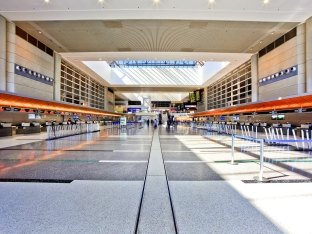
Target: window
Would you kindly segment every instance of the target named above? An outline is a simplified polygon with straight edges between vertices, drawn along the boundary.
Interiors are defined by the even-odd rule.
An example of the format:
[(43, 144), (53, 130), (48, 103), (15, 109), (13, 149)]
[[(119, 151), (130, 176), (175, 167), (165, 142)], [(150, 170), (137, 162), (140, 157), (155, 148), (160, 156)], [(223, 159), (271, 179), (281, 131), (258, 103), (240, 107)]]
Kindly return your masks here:
[(63, 95), (62, 101), (81, 105), (81, 104), (95, 108), (104, 109), (104, 90), (105, 90), (104, 86), (97, 82), (74, 67), (68, 64), (64, 61), (62, 61), (61, 68), (62, 69), (61, 74), (61, 89), (64, 90), (66, 89), (66, 92), (65, 96)]
[(220, 80), (207, 87), (207, 108), (210, 109), (220, 108), (228, 106), (234, 105), (251, 102), (250, 98), (251, 92), (251, 85), (247, 85), (251, 83), (251, 65), (250, 61), (247, 62), (228, 74)]

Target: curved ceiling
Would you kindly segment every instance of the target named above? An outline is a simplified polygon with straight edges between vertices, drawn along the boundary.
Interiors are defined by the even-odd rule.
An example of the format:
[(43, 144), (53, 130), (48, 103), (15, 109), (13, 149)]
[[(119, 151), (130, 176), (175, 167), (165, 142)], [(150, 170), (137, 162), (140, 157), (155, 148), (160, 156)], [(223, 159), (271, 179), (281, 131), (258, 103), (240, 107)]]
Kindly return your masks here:
[(13, 21), (24, 21), (65, 20), (72, 20), (123, 19), (149, 19), (210, 20), (248, 21), (252, 20), (257, 21), (288, 22), (302, 22), (311, 16), (312, 2), (309, 0), (273, 0), (264, 5), (263, 0), (241, 0), (237, 1), (229, 0), (217, 0), (212, 4), (207, 0), (161, 0), (156, 5), (153, 0), (120, 0), (116, 1), (106, 0), (101, 3), (96, 0), (51, 0), (48, 5), (42, 0), (11, 0), (9, 1), (1, 1), (1, 7), (0, 14)]
[[(299, 23), (289, 22), (275, 22), (229, 21), (204, 21), (174, 20), (127, 20), (105, 21), (99, 20), (85, 21), (78, 20), (74, 21), (45, 21), (25, 23), (17, 21), (17, 25), (21, 27), (39, 39), (45, 35), (57, 42), (56, 52), (125, 52), (142, 51), (165, 52), (201, 52), (224, 53), (246, 53), (255, 52), (262, 48), (264, 44), (270, 43), (296, 26)], [(42, 31), (41, 36), (37, 33)]]
[[(250, 58), (251, 54), (254, 54), (311, 16), (312, 0), (271, 0), (268, 4), (264, 4), (262, 0), (217, 0), (212, 4), (207, 0), (160, 0), (158, 4), (151, 0), (106, 0), (101, 3), (97, 0), (51, 0), (48, 4), (43, 0), (11, 0), (1, 2), (0, 14), (16, 24), (33, 36), (58, 52), (68, 61), (94, 77), (104, 85), (110, 85), (104, 79), (82, 63), (82, 61), (89, 61), (127, 59), (156, 59), (155, 56), (162, 60), (177, 59), (193, 59), (197, 61), (230, 61), (229, 65), (201, 86), (206, 86)], [(183, 92), (178, 86), (176, 90), (172, 89), (168, 92)], [(115, 86), (114, 89), (121, 91), (124, 87)], [(139, 86), (130, 88), (139, 90), (145, 87)]]

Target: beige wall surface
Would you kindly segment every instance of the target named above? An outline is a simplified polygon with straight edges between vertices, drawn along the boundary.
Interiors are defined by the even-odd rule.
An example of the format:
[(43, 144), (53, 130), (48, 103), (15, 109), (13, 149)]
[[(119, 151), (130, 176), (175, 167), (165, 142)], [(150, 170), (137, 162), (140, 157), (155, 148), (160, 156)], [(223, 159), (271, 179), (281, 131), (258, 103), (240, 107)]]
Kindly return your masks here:
[(263, 56), (259, 58), (259, 63), (258, 78), (260, 79), (268, 76), (290, 67), (298, 65), (298, 75), (297, 75), (265, 85), (259, 87), (259, 101), (264, 101), (277, 99), (280, 97), (286, 97), (296, 95), (300, 95), (304, 93), (305, 89), (305, 62), (303, 58), (305, 48), (304, 43), (304, 30), (300, 30), (304, 27), (298, 27), (297, 32), (297, 36), (291, 39)]
[[(53, 77), (54, 75), (54, 61), (53, 57), (47, 54), (31, 44), (16, 35), (15, 61), (15, 63), (32, 70), (40, 73), (46, 76)], [(36, 81), (19, 75), (15, 75), (15, 93), (41, 99), (53, 100), (53, 86)]]

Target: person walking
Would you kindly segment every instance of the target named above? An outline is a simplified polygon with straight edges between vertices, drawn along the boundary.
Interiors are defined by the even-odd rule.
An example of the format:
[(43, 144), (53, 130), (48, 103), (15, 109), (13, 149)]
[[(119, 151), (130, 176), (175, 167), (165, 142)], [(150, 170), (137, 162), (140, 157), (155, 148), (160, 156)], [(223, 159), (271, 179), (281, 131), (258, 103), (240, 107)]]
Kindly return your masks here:
[(156, 118), (154, 120), (154, 129), (156, 129), (158, 125), (158, 122)]

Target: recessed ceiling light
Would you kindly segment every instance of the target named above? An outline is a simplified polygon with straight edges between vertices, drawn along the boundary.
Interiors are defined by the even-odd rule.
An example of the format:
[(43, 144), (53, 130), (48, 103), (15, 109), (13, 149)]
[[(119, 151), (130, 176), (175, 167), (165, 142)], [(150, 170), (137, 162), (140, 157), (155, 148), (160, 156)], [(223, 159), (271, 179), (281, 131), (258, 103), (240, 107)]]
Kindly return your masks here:
[(42, 32), (40, 31), (37, 32), (40, 34), (42, 34)]
[(215, 0), (209, 0), (210, 5), (211, 4), (215, 3)]
[(153, 3), (157, 5), (158, 4), (160, 3), (160, 0), (153, 0)]
[(275, 34), (274, 30), (272, 33), (271, 31), (271, 35), (274, 35)]
[(49, 0), (44, 0), (45, 3), (49, 3), (51, 1)]
[(98, 3), (104, 3), (104, 0), (98, 0)]
[(261, 44), (264, 42), (262, 40), (258, 42)]
[(269, 2), (269, 0), (263, 0), (264, 5), (265, 4), (268, 4)]

